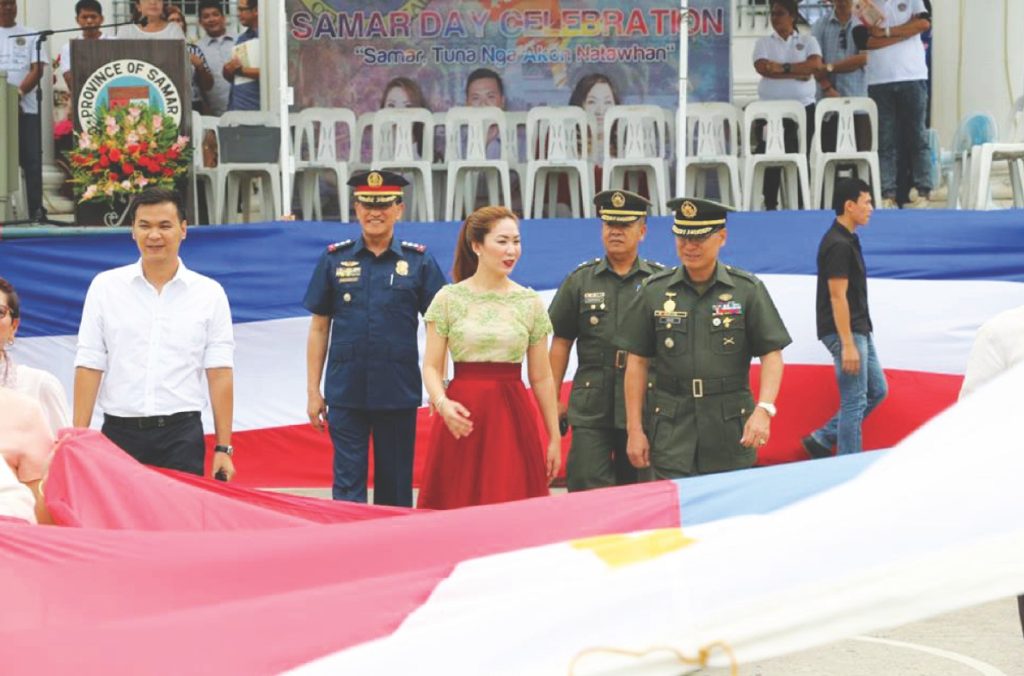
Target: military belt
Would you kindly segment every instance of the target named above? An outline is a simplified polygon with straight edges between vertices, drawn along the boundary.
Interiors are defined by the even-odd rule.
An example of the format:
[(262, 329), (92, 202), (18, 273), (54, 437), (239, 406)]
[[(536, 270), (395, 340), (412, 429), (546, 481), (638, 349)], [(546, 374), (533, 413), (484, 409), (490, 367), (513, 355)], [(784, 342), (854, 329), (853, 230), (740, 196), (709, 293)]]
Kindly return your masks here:
[(594, 354), (590, 354), (579, 357), (578, 364), (582, 366), (610, 366), (616, 369), (625, 369), (628, 351), (624, 350), (606, 349)]
[(749, 382), (747, 375), (721, 378), (685, 379), (659, 374), (656, 383), (656, 388), (674, 395), (691, 395), (695, 398), (700, 398), (709, 395), (723, 394), (747, 389)]

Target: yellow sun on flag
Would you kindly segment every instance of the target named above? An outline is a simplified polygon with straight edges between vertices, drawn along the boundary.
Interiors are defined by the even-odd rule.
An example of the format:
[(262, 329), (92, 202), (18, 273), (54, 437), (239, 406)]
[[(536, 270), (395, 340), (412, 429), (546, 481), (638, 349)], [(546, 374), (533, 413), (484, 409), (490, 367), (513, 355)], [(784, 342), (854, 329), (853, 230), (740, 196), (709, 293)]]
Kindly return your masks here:
[(651, 560), (694, 543), (696, 540), (686, 537), (678, 527), (654, 530), (638, 534), (618, 534), (598, 536), (573, 541), (570, 546), (579, 550), (590, 550), (611, 567), (622, 567)]

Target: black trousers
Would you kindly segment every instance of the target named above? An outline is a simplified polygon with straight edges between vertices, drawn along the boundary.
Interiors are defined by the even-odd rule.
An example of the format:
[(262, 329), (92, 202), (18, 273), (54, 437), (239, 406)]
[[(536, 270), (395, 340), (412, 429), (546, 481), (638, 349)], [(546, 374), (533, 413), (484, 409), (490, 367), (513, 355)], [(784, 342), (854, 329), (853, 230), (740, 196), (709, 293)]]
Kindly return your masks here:
[(29, 217), (34, 217), (42, 206), (42, 183), (41, 128), (40, 115), (19, 112), (19, 163), (25, 174), (26, 192), (26, 199)]
[(202, 476), (204, 472), (205, 444), (200, 412), (193, 412), (170, 422), (164, 426), (158, 426), (142, 428), (116, 422), (107, 416), (100, 431), (117, 445), (143, 464), (182, 471)]

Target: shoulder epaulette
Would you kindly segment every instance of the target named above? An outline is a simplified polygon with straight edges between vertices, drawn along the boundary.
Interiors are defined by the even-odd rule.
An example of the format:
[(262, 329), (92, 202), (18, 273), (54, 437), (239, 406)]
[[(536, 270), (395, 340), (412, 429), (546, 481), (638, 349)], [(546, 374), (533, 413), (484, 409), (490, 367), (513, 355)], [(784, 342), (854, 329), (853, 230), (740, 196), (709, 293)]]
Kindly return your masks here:
[(402, 248), (411, 250), (415, 251), (419, 253), (424, 253), (427, 249), (426, 245), (418, 243), (407, 241), (402, 241), (401, 244)]
[(644, 259), (646, 263), (650, 266), (654, 268), (658, 271), (664, 270), (666, 266), (657, 261), (649, 259)]
[(658, 279), (669, 276), (676, 271), (676, 266), (671, 268), (665, 268), (658, 271), (645, 278), (643, 282), (645, 285)]
[(347, 239), (328, 245), (327, 250), (328, 252), (332, 253), (338, 250), (346, 248), (350, 246), (354, 243), (355, 239)]
[(601, 258), (596, 258), (592, 259), (589, 259), (582, 262), (577, 266), (577, 270), (578, 269), (598, 264), (601, 260)]
[(758, 283), (760, 281), (754, 273), (738, 268), (734, 267), (730, 265), (726, 265), (725, 268), (729, 274), (740, 277), (754, 283)]

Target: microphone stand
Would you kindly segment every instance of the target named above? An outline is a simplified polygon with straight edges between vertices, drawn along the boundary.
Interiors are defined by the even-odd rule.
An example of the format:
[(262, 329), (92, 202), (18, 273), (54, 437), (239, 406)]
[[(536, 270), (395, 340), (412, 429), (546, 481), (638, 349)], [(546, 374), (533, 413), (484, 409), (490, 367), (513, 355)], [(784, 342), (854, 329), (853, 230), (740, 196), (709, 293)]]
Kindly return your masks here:
[[(42, 46), (51, 35), (76, 32), (82, 32), (82, 27), (64, 29), (48, 29), (40, 31), (23, 33), (9, 37), (9, 39), (34, 37), (38, 37), (35, 46), (35, 63), (45, 63), (42, 58)], [(29, 218), (4, 222), (5, 226), (30, 224), (64, 226), (74, 224), (63, 221), (57, 221), (49, 218), (41, 203), (38, 213), (29, 214)], [(35, 88), (35, 96), (37, 104), (37, 113), (40, 117), (40, 125), (38, 149), (38, 157), (40, 172), (43, 165), (43, 135), (47, 130), (41, 118), (43, 111), (43, 82), (41, 77)], [(128, 21), (101, 25), (94, 28), (97, 30), (130, 25), (135, 22)], [(28, 197), (26, 193), (24, 201), (28, 202)], [(19, 101), (19, 115), (21, 113)], [(52, 133), (52, 119), (50, 125)], [(42, 194), (39, 201), (42, 202)]]

